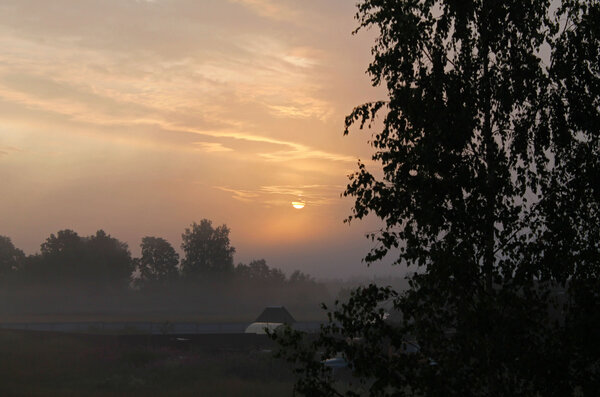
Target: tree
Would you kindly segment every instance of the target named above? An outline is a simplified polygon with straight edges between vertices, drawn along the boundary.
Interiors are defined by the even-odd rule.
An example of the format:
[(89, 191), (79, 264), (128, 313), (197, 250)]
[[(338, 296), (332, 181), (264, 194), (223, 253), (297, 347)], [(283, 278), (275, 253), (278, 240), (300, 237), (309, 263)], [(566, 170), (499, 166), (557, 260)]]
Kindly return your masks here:
[(296, 270), (290, 275), (289, 282), (289, 283), (293, 285), (296, 284), (312, 284), (316, 283), (315, 279), (311, 276), (298, 270)]
[(102, 230), (98, 230), (95, 235), (90, 236), (85, 239), (85, 264), (86, 266), (84, 278), (90, 281), (94, 281), (101, 284), (125, 287), (129, 284), (134, 267), (133, 261), (127, 244), (116, 239), (107, 234)]
[(25, 255), (23, 251), (15, 247), (12, 242), (10, 238), (5, 236), (0, 236), (0, 279), (12, 274), (18, 270), (23, 264), (25, 259)]
[(241, 263), (236, 266), (235, 271), (236, 276), (241, 280), (260, 284), (283, 285), (285, 281), (285, 276), (281, 270), (276, 268), (270, 268), (264, 259), (254, 260), (247, 265)]
[(28, 270), (32, 276), (46, 280), (82, 283), (91, 283), (105, 286), (114, 285), (127, 286), (133, 269), (133, 262), (127, 244), (106, 234), (103, 230), (98, 230), (95, 235), (82, 238), (76, 232), (66, 229), (51, 235), (41, 246), (41, 259), (34, 261), (36, 267)]
[(172, 281), (177, 278), (179, 274), (178, 270), (179, 256), (169, 242), (161, 238), (147, 236), (142, 239), (141, 248), (141, 257), (138, 262), (138, 269), (140, 272), (140, 276), (139, 280), (142, 285), (161, 283)]
[[(551, 0), (507, 1), (363, 0), (358, 5), (359, 29), (377, 28), (378, 36), (372, 50), (374, 58), (368, 69), (374, 85), (385, 84), (389, 98), (359, 106), (346, 118), (345, 135), (354, 124), (371, 127), (377, 116), (383, 114), (382, 127), (372, 138), (373, 161), (382, 167), (381, 179), (360, 162), (344, 194), (355, 199), (350, 221), (373, 213), (385, 223), (383, 228), (370, 236), (378, 244), (365, 258), (370, 263), (390, 254), (396, 255), (395, 263), (421, 268), (410, 280), (411, 289), (401, 295), (389, 289), (370, 287), (357, 290), (350, 300), (330, 315), (335, 322), (326, 327), (314, 346), (328, 353), (343, 352), (354, 372), (374, 395), (572, 395), (577, 391), (591, 396), (597, 389), (600, 351), (585, 340), (590, 326), (598, 326), (600, 309), (600, 179), (600, 56), (599, 1), (563, 0), (554, 13)], [(300, 350), (299, 334), (290, 331), (284, 345), (290, 348), (288, 358), (303, 363), (298, 389), (308, 394), (337, 393), (314, 350)], [(405, 318), (401, 324), (391, 325), (383, 319), (382, 302), (387, 300)], [(419, 354), (410, 356), (401, 353), (407, 340), (418, 339)], [(362, 343), (344, 343), (359, 337)]]
[(181, 246), (184, 252), (185, 256), (182, 261), (182, 272), (184, 276), (189, 278), (210, 277), (224, 277), (232, 274), (234, 269), (233, 260), (233, 255), (236, 249), (230, 245), (229, 235), (230, 231), (226, 225), (222, 225), (215, 228), (212, 227), (212, 222), (207, 219), (202, 219), (199, 224), (193, 223), (190, 228), (186, 228), (182, 236), (183, 241)]
[(83, 278), (84, 269), (82, 269), (85, 255), (85, 240), (80, 237), (77, 233), (69, 229), (59, 230), (56, 234), (51, 234), (41, 246), (41, 260), (36, 262), (37, 265), (35, 269), (29, 269), (33, 277), (52, 280), (71, 279), (79, 279)]

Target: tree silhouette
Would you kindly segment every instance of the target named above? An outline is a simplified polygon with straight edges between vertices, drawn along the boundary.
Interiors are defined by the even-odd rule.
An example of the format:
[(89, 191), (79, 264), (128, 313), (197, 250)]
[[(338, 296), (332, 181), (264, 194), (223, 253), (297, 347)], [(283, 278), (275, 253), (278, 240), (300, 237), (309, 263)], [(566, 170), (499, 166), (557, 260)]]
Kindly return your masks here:
[(68, 229), (58, 231), (56, 234), (51, 234), (41, 246), (41, 261), (38, 263), (39, 269), (32, 269), (34, 276), (42, 277), (49, 280), (70, 279), (82, 279), (84, 276), (85, 246), (84, 248), (85, 241), (75, 231)]
[[(371, 395), (573, 395), (576, 391), (591, 396), (597, 389), (600, 351), (584, 338), (591, 325), (599, 325), (600, 219), (598, 172), (600, 163), (600, 33), (597, 22), (600, 10), (598, 1), (563, 1), (553, 15), (551, 1), (439, 1), (363, 0), (358, 5), (359, 29), (375, 28), (378, 33), (369, 70), (374, 85), (386, 85), (388, 99), (358, 106), (346, 119), (346, 135), (353, 124), (370, 127), (380, 114), (383, 126), (372, 138), (373, 161), (381, 165), (382, 178), (361, 162), (343, 195), (355, 198), (352, 219), (362, 219), (371, 212), (384, 221), (384, 228), (370, 236), (378, 243), (365, 259), (370, 263), (393, 253), (396, 263), (421, 268), (410, 280), (411, 289), (401, 295), (387, 288), (361, 288), (335, 312), (315, 346), (330, 354), (343, 352), (355, 376), (363, 380)], [(283, 342), (289, 358), (302, 363), (298, 389), (309, 395), (339, 395), (315, 351), (299, 349), (299, 334), (291, 332)], [(384, 321), (384, 301), (390, 310), (401, 312), (404, 322), (394, 325)], [(403, 354), (405, 343), (417, 339), (420, 353), (412, 355)], [(362, 343), (345, 343), (358, 337)]]
[(14, 274), (23, 264), (25, 259), (25, 255), (23, 251), (15, 247), (12, 242), (10, 238), (5, 236), (0, 236), (0, 279), (4, 278), (10, 274)]
[(289, 283), (292, 284), (301, 284), (314, 283), (316, 282), (314, 278), (309, 275), (298, 270), (296, 270), (290, 275), (289, 279)]
[(161, 238), (147, 236), (142, 239), (141, 248), (141, 258), (139, 258), (137, 266), (140, 273), (139, 284), (142, 286), (150, 286), (148, 285), (163, 283), (175, 280), (178, 276), (178, 272), (179, 256), (169, 242)]
[(252, 262), (247, 265), (239, 263), (235, 270), (236, 277), (243, 281), (261, 284), (283, 285), (285, 281), (285, 276), (281, 270), (276, 268), (270, 268), (264, 259), (250, 261)]
[(116, 239), (107, 234), (102, 230), (98, 230), (95, 235), (90, 236), (85, 239), (86, 257), (86, 261), (87, 269), (85, 277), (90, 280), (96, 279), (101, 283), (108, 285), (119, 285), (124, 288), (128, 285), (133, 270), (133, 261), (127, 244)]
[(133, 269), (133, 264), (131, 255), (126, 244), (108, 235), (102, 230), (97, 231), (95, 235), (82, 238), (74, 231), (67, 229), (50, 235), (41, 246), (41, 257), (34, 262), (35, 267), (27, 270), (33, 278), (51, 281), (74, 282), (79, 283), (83, 282), (106, 286), (112, 285), (127, 286)]
[(188, 279), (196, 279), (204, 277), (226, 277), (232, 275), (234, 270), (233, 259), (235, 248), (230, 245), (229, 234), (230, 230), (225, 224), (214, 228), (211, 221), (207, 219), (202, 219), (199, 224), (194, 222), (190, 228), (186, 228), (182, 236), (183, 241), (181, 246), (185, 255), (181, 263), (183, 276)]

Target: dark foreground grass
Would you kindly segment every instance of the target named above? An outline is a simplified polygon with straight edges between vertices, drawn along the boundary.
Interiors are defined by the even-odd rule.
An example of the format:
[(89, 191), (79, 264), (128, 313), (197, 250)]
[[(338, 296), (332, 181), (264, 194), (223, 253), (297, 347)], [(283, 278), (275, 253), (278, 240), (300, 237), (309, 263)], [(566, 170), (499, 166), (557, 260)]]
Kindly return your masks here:
[(149, 396), (292, 396), (293, 379), (291, 369), (284, 363), (273, 358), (271, 354), (257, 347), (237, 348), (197, 346), (193, 344), (178, 345), (170, 343), (145, 342), (141, 335), (142, 343), (126, 343), (115, 337), (100, 337), (37, 332), (0, 330), (0, 396)]

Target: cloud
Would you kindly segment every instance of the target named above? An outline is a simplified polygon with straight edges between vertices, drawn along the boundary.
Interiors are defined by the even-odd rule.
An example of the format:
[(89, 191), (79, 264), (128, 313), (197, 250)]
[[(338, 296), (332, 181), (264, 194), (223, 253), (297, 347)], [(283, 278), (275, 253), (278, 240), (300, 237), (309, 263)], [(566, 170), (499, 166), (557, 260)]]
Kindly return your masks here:
[(257, 193), (245, 190), (238, 190), (222, 186), (214, 186), (214, 188), (227, 192), (232, 193), (232, 198), (240, 201), (249, 202), (254, 202), (257, 197), (260, 195)]
[[(128, 101), (123, 98), (98, 95), (76, 89), (70, 84), (47, 81), (31, 76), (28, 84), (18, 85), (18, 79), (8, 85), (6, 78), (0, 81), (0, 97), (11, 102), (21, 104), (28, 107), (62, 115), (73, 121), (104, 126), (117, 126), (123, 128), (127, 126), (158, 126), (166, 131), (200, 135), (215, 138), (224, 138), (257, 143), (263, 143), (286, 147), (289, 149), (258, 153), (259, 157), (267, 161), (280, 162), (313, 159), (341, 162), (356, 162), (354, 157), (317, 149), (310, 146), (287, 140), (264, 136), (242, 130), (226, 129), (205, 129), (188, 126), (166, 121), (158, 117), (165, 109), (146, 107), (139, 103)], [(198, 147), (204, 151), (225, 153), (235, 151), (221, 143), (195, 142)], [(34, 83), (42, 87), (47, 86), (49, 90), (39, 93), (28, 88)]]
[(230, 148), (223, 146), (223, 144), (216, 142), (194, 142), (194, 145), (198, 146), (200, 150), (211, 153), (224, 152), (230, 152), (234, 150)]
[(290, 149), (266, 153), (259, 153), (259, 156), (265, 160), (277, 162), (312, 159), (340, 162), (350, 162), (355, 163), (356, 159), (352, 156), (345, 155), (316, 149), (310, 146), (291, 141), (258, 135), (250, 132), (231, 130), (206, 130), (183, 126), (160, 120), (145, 119), (136, 121), (139, 123), (151, 124), (158, 125), (165, 130), (191, 133), (216, 138), (227, 138), (258, 143), (264, 143), (284, 146)]
[(0, 145), (0, 156), (4, 156), (8, 155), (12, 153), (18, 152), (22, 152), (23, 150), (13, 146), (4, 145)]
[(291, 150), (259, 154), (262, 158), (271, 161), (279, 162), (295, 160), (315, 159), (340, 162), (356, 162), (355, 157), (315, 149), (309, 146), (291, 141), (266, 137), (238, 131), (212, 131), (187, 129), (187, 131), (214, 137), (224, 137), (255, 142), (261, 142), (287, 146)]
[(344, 187), (340, 185), (334, 185), (315, 184), (311, 185), (269, 185), (261, 186), (256, 189), (243, 189), (220, 186), (214, 186), (214, 188), (227, 192), (232, 193), (232, 198), (239, 201), (257, 203), (266, 206), (288, 206), (294, 201), (299, 199), (307, 204), (307, 206), (319, 206), (331, 204), (339, 199), (340, 193)]
[(274, 20), (291, 20), (297, 17), (298, 12), (283, 4), (281, 0), (228, 0), (231, 2), (241, 4), (255, 12), (257, 15)]
[[(92, 47), (78, 48), (78, 41), (41, 41), (15, 36), (15, 32), (8, 32), (6, 36), (0, 36), (0, 44), (6, 49), (0, 55), (0, 97), (9, 102), (22, 105), (33, 113), (41, 111), (62, 116), (66, 125), (70, 122), (115, 128), (106, 139), (112, 139), (117, 135), (130, 136), (129, 127), (158, 126), (165, 131), (201, 135), (215, 138), (275, 145), (267, 150), (258, 150), (255, 157), (268, 162), (316, 160), (355, 163), (354, 157), (317, 148), (318, 143), (309, 145), (282, 138), (285, 134), (273, 119), (308, 120), (326, 121), (332, 114), (333, 105), (320, 97), (320, 86), (309, 70), (318, 63), (319, 51), (307, 46), (288, 45), (281, 39), (260, 34), (245, 35), (243, 41), (232, 35), (222, 39), (238, 49), (224, 54), (214, 48), (200, 46), (185, 57), (168, 58), (150, 52), (134, 53), (124, 56)], [(238, 150), (236, 146), (219, 142), (197, 146), (204, 151), (224, 154)]]
[(307, 103), (303, 105), (267, 105), (267, 106), (275, 116), (296, 119), (305, 119), (316, 118), (323, 121), (327, 119), (331, 114), (331, 109), (318, 103)]
[(343, 190), (344, 186), (340, 185), (334, 185), (315, 184), (311, 185), (277, 185), (261, 186), (260, 190), (266, 194), (277, 196), (282, 196), (300, 198), (308, 204), (306, 205), (323, 205), (328, 204), (338, 199), (341, 191)]
[(307, 68), (315, 66), (318, 62), (316, 60), (305, 57), (298, 56), (292, 55), (284, 55), (283, 58), (285, 61), (295, 66), (297, 66), (303, 68)]
[(289, 143), (293, 150), (264, 153), (260, 153), (261, 157), (269, 161), (276, 162), (284, 162), (288, 161), (312, 159), (333, 161), (340, 162), (349, 162), (356, 163), (356, 157), (345, 155), (319, 150), (308, 147), (304, 145)]

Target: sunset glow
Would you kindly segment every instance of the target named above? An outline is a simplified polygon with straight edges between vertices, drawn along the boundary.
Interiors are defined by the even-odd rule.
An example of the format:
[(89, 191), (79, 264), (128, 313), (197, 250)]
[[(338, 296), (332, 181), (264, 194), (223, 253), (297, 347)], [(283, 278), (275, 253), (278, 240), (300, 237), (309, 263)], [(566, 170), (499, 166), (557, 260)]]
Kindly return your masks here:
[(297, 209), (301, 209), (304, 208), (305, 204), (304, 202), (292, 202), (292, 206)]
[[(183, 228), (205, 217), (230, 227), (238, 261), (264, 257), (286, 271), (302, 266), (304, 270), (333, 274), (334, 260), (323, 259), (321, 264), (298, 257), (317, 235), (329, 239), (318, 258), (337, 257), (336, 245), (353, 241), (354, 271), (364, 271), (360, 260), (370, 246), (363, 233), (373, 225), (343, 225), (352, 203), (339, 197), (358, 158), (369, 159), (368, 135), (357, 133), (342, 137), (344, 117), (359, 103), (382, 98), (364, 73), (369, 61), (372, 36), (350, 34), (356, 26), (354, 3), (341, 0), (324, 1), (258, 0), (152, 0), (71, 1), (5, 0), (0, 7), (0, 176), (3, 186), (0, 201), (0, 235), (10, 236), (15, 244), (27, 253), (35, 253), (48, 235), (68, 227), (86, 236), (101, 228), (127, 243), (135, 255), (143, 236), (162, 236), (179, 248)], [(288, 218), (290, 198), (303, 194), (311, 198), (303, 231), (295, 231)], [(281, 220), (281, 233), (269, 233), (264, 220)], [(301, 236), (284, 244), (281, 236), (294, 234)], [(292, 207), (302, 209), (305, 202), (296, 199)]]

